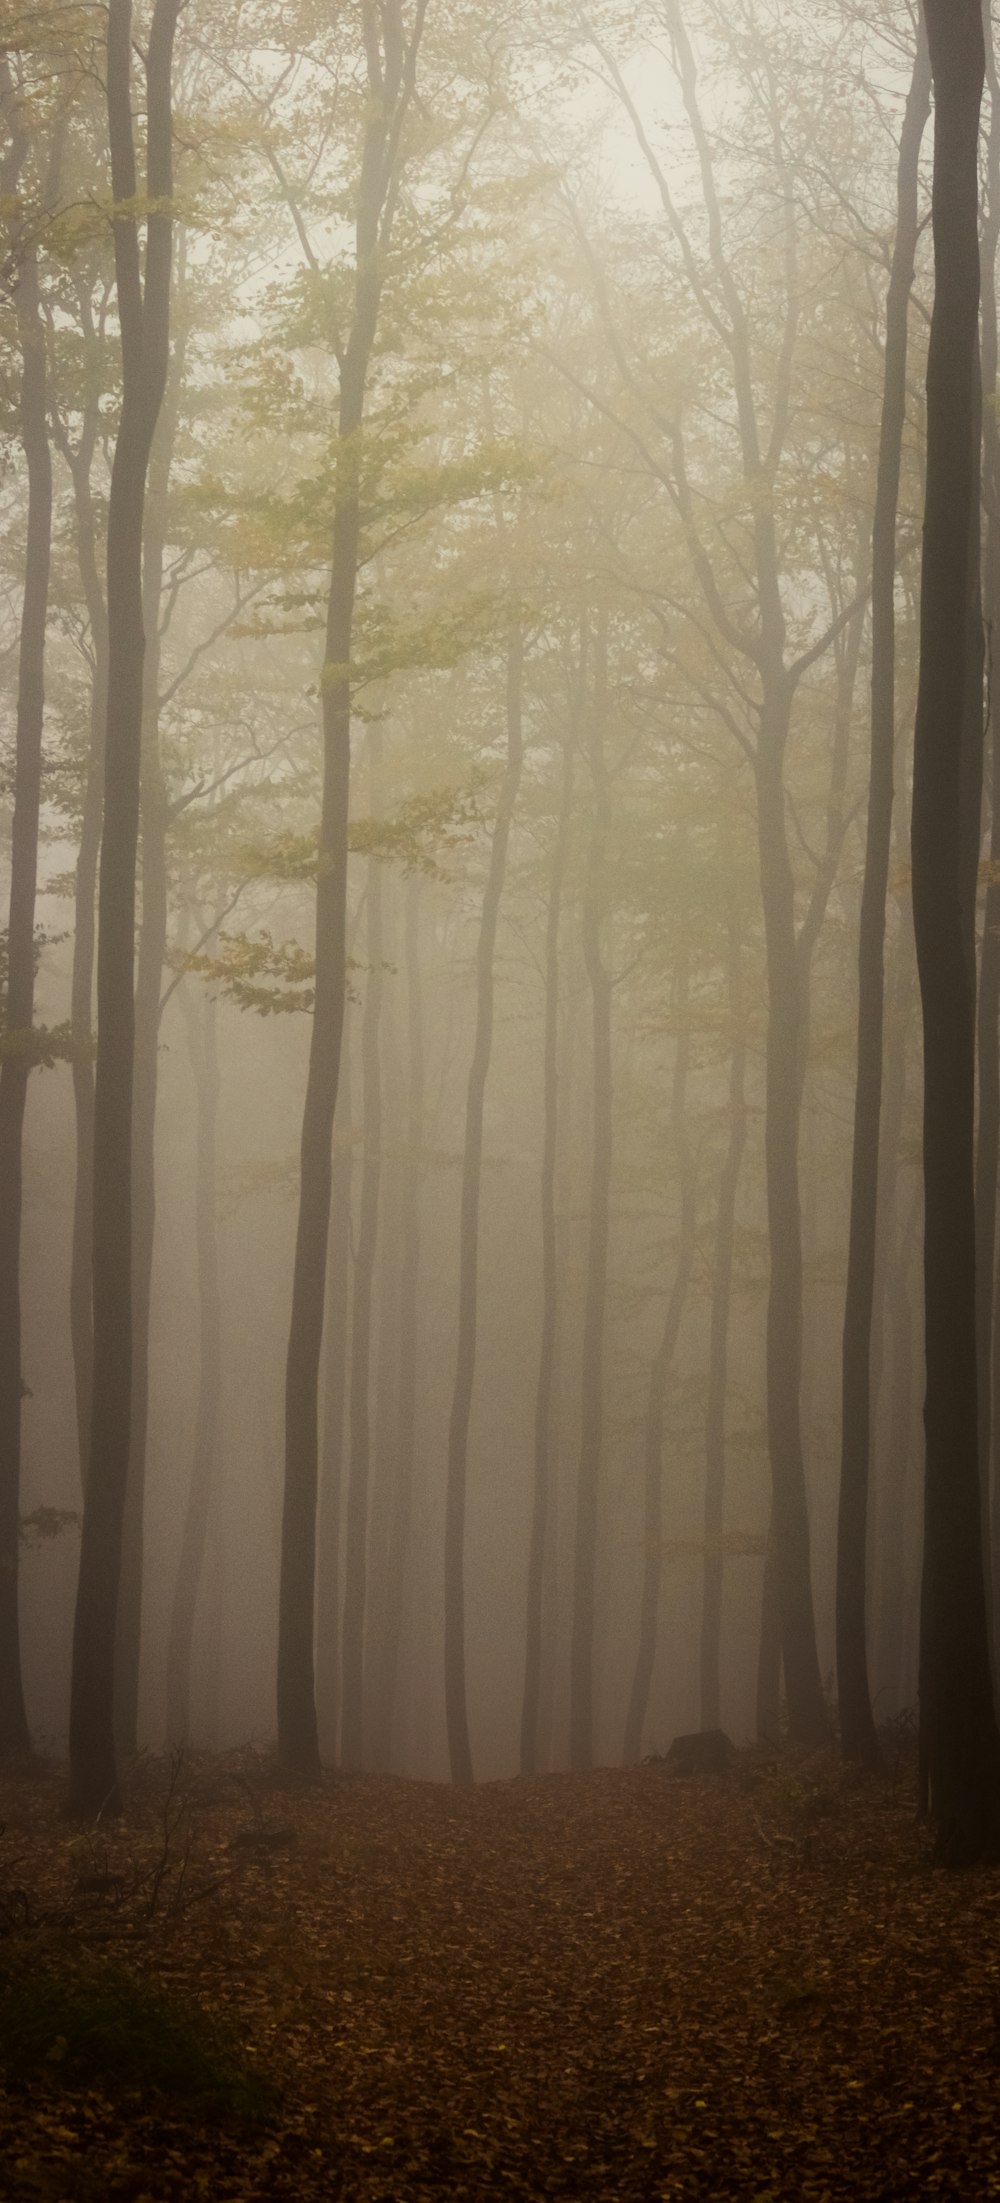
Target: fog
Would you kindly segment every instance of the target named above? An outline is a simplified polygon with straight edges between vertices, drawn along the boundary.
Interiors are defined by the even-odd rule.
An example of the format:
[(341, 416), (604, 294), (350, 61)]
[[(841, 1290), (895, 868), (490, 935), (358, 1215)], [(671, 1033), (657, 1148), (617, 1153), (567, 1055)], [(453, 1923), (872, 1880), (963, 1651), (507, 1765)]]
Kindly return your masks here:
[[(311, 1750), (274, 1696), (280, 1624), (324, 1764), (444, 1781), (641, 1760), (698, 1728), (809, 1739), (835, 1720), (842, 1359), (857, 1061), (857, 966), (872, 735), (872, 543), (901, 133), (914, 47), (908, 6), (562, 8), (209, 6), (190, 0), (175, 29), (172, 200), (145, 183), (144, 10), (131, 85), (139, 196), (113, 226), (101, 24), (37, 10), (11, 23), (6, 79), (2, 717), (5, 893), (11, 880), (29, 463), (18, 421), (23, 359), (42, 346), (52, 493), (32, 1043), (10, 1032), (5, 1060), (31, 1061), (23, 1139), (21, 1436), (3, 1471), (21, 1521), (19, 1639), (28, 1733), (41, 1752), (66, 1757), (84, 1483), (96, 1494), (86, 1418), (90, 1345), (71, 1329), (70, 1277), (94, 1170), (80, 1095), (132, 1075), (108, 1057), (79, 934), (129, 871), (106, 837), (99, 890), (79, 853), (99, 816), (108, 675), (114, 709), (128, 648), (106, 569), (111, 471), (122, 436), (122, 232), (145, 257), (147, 378), (157, 230), (173, 231), (167, 350), (145, 489), (136, 1039), (132, 1126), (131, 1431), (124, 1573), (141, 1562), (141, 1628), (119, 1624), (114, 1722), (119, 1751), (253, 1746), (305, 1765)], [(922, 1532), (921, 1051), (908, 853), (931, 271), (929, 125), (921, 158), (894, 549), (895, 797), (885, 922), (882, 1114), (872, 1294), (867, 1600), (870, 1699), (879, 1730), (916, 1705)], [(167, 1687), (180, 1572), (194, 1622), (181, 1699)], [(335, 822), (339, 711), (350, 715), (350, 854)], [(319, 1289), (319, 1380), (294, 1342)], [(993, 138), (983, 140), (985, 236), (997, 205)], [(804, 1630), (806, 1680), (789, 1689), (787, 1630)], [(299, 1169), (308, 1088), (313, 1162)]]

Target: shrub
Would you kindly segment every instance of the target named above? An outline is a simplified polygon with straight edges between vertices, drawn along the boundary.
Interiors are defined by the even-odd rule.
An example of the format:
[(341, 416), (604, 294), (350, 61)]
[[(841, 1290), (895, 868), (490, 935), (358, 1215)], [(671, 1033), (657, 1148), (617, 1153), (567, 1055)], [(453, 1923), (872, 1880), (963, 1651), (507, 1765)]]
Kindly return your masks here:
[(203, 2010), (184, 2004), (122, 1969), (80, 1967), (58, 1972), (28, 1972), (19, 1966), (0, 1978), (0, 2066), (10, 2082), (22, 2083), (45, 2076), (62, 2086), (94, 2089), (114, 2098), (154, 2092), (192, 2115), (248, 2125), (266, 2118), (275, 2106), (275, 2091), (247, 2062), (237, 2042)]

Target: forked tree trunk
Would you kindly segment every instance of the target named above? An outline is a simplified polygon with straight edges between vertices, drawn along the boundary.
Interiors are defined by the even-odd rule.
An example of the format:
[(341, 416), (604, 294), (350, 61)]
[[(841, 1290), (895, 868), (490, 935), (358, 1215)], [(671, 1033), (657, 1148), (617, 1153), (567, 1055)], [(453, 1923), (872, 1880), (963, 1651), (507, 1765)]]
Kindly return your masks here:
[(413, 92), (426, 0), (417, 0), (410, 38), (404, 35), (401, 0), (385, 0), (378, 27), (367, 10), (369, 95), (357, 192), (354, 291), (350, 330), (339, 357), (340, 385), (333, 543), (322, 684), (323, 788), (317, 885), (315, 997), (300, 1150), (300, 1188), (285, 1385), (285, 1466), (281, 1540), (277, 1669), (278, 1750), (285, 1767), (315, 1776), (320, 1766), (315, 1696), (314, 1640), (319, 1424), (318, 1401), (330, 1219), (332, 1137), (339, 1076), (346, 987), (346, 920), (351, 712), (351, 654), (361, 535), (360, 464), (368, 372), (376, 334), (393, 216), (405, 151), (400, 140)]
[(694, 1262), (697, 1215), (696, 1169), (687, 1133), (686, 1113), (690, 1047), (687, 954), (682, 948), (675, 995), (676, 1051), (670, 1111), (670, 1137), (678, 1172), (680, 1207), (677, 1260), (666, 1308), (662, 1337), (650, 1371), (644, 1441), (643, 1566), (638, 1648), (625, 1727), (623, 1755), (626, 1766), (639, 1759), (655, 1659), (663, 1564), (663, 1426), (668, 1379), (675, 1353)]
[[(542, 1316), (535, 1404), (533, 1501), (528, 1565), (525, 1670), (520, 1737), (520, 1767), (522, 1774), (533, 1774), (539, 1767), (539, 1706), (542, 1676), (546, 1548), (550, 1513), (553, 1393), (559, 1308), (556, 1207), (558, 1105), (559, 944), (563, 889), (571, 826), (577, 729), (571, 726), (564, 741), (560, 798), (550, 869), (546, 931), (543, 1048), (543, 1144), (540, 1193), (542, 1272)], [(548, 1630), (553, 1632), (555, 1616), (548, 1615)]]
[[(32, 1056), (35, 956), (34, 937), (43, 734), (45, 648), (49, 592), (53, 489), (47, 421), (46, 341), (34, 244), (15, 239), (15, 309), (21, 368), (19, 424), (27, 471), (28, 497), (24, 579), (19, 638), (6, 999), (0, 1077), (0, 1759), (25, 1754), (30, 1747), (21, 1673), (18, 1588), (19, 1569), (22, 1395), (20, 1260), (24, 1115)], [(17, 192), (29, 148), (7, 62), (3, 61), (0, 82), (11, 149), (2, 182), (9, 199)]]
[(891, 847), (895, 737), (895, 634), (896, 520), (906, 397), (907, 321), (918, 230), (918, 184), (920, 149), (930, 101), (929, 55), (921, 25), (901, 136), (897, 180), (897, 226), (887, 298), (882, 408), (873, 529), (871, 737), (867, 833), (858, 954), (858, 1032), (852, 1170), (842, 1361), (842, 1423), (836, 1602), (837, 1670), (841, 1743), (846, 1756), (875, 1768), (882, 1762), (870, 1699), (866, 1627), (868, 1496), (871, 1447), (871, 1350), (876, 1261), (879, 1143), (883, 1063), (885, 910)]
[(492, 1050), (495, 946), (510, 833), (523, 762), (522, 700), (523, 638), (519, 627), (513, 627), (508, 637), (506, 675), (507, 756), (493, 829), (477, 946), (475, 1034), (467, 1090), (460, 1212), (458, 1330), (455, 1376), (449, 1427), (445, 1528), (444, 1649), (446, 1718), (452, 1781), (471, 1782), (472, 1764), (466, 1693), (464, 1546), (469, 1437), (477, 1345), (480, 1206), (485, 1095)]
[(703, 1591), (700, 1648), (700, 1699), (702, 1728), (710, 1729), (722, 1726), (720, 1677), (724, 1565), (722, 1546), (725, 1486), (725, 1430), (728, 1344), (733, 1272), (737, 1194), (747, 1135), (745, 1088), (747, 1044), (740, 969), (740, 945), (736, 912), (731, 903), (728, 918), (729, 956), (729, 1003), (732, 1032), (729, 1096), (729, 1138), (720, 1183), (713, 1256), (706, 1435)]
[(167, 374), (172, 226), (171, 89), (173, 42), (180, 0), (156, 0), (147, 46), (147, 195), (145, 279), (141, 276), (136, 205), (137, 185), (131, 105), (131, 0), (108, 0), (107, 95), (115, 212), (113, 227), (123, 372), (122, 412), (112, 471), (108, 520), (107, 585), (109, 673), (104, 821), (100, 873), (98, 971), (98, 1053), (95, 1085), (93, 1298), (94, 1338), (92, 1415), (74, 1632), (70, 1722), (70, 1804), (74, 1811), (89, 1815), (119, 1802), (114, 1723), (115, 1642), (129, 1451), (132, 1368), (131, 1246), (132, 1220), (131, 1180), (135, 892), (142, 726), (144, 641), (141, 570), (146, 471)]
[(914, 919), (924, 1027), (924, 1098), (926, 1437), (924, 1568), (921, 1609), (921, 1725), (938, 1856), (948, 1864), (971, 1862), (995, 1851), (1000, 1833), (1000, 1744), (994, 1719), (985, 1608), (978, 1471), (973, 1127), (975, 1071), (975, 876), (978, 851), (981, 720), (976, 724), (977, 667), (972, 622), (978, 611), (979, 302), (978, 133), (984, 70), (983, 30), (979, 0), (924, 0), (936, 100), (933, 205), (935, 288), (927, 371), (927, 474), (921, 602), (920, 669), (915, 733), (912, 838)]

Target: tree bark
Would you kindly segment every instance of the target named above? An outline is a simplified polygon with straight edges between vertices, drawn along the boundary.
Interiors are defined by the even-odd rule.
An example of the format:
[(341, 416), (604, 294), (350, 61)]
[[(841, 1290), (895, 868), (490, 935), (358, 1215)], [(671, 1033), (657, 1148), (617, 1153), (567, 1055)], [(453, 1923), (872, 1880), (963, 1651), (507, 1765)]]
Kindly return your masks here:
[(593, 822), (582, 915), (582, 947), (591, 998), (593, 1083), (593, 1117), (589, 1220), (583, 1337), (580, 1447), (577, 1480), (570, 1680), (570, 1766), (577, 1772), (592, 1767), (594, 1744), (593, 1679), (595, 1592), (600, 1474), (603, 1448), (604, 1366), (613, 1134), (612, 984), (602, 951), (609, 883), (607, 877), (611, 800), (605, 746), (607, 698), (607, 620), (601, 614), (596, 641), (596, 667), (587, 743), (593, 791)]
[(415, 873), (408, 882), (404, 911), (404, 956), (407, 984), (407, 1102), (406, 1151), (402, 1189), (401, 1246), (397, 1323), (398, 1346), (393, 1499), (385, 1564), (385, 1609), (383, 1631), (377, 1652), (374, 1698), (374, 1721), (381, 1765), (390, 1765), (393, 1722), (397, 1697), (407, 1563), (411, 1540), (416, 1439), (421, 1241), (420, 1217), (425, 1100), (425, 1076), (420, 938), (420, 880)]
[[(90, 629), (93, 658), (88, 749), (75, 882), (71, 994), (72, 1078), (74, 1109), (75, 1169), (70, 1276), (70, 1324), (81, 1485), (85, 1483), (89, 1452), (93, 1353), (92, 1277), (93, 1257), (93, 1132), (94, 1110), (93, 1004), (97, 875), (103, 814), (105, 733), (108, 703), (108, 647), (107, 612), (98, 559), (98, 526), (91, 475), (102, 427), (97, 376), (89, 369), (81, 435), (75, 449), (56, 414), (53, 429), (73, 482), (77, 555)], [(89, 297), (81, 285), (78, 293), (81, 332), (86, 354), (96, 351), (98, 340)]]
[(117, 1806), (119, 1793), (114, 1733), (114, 1657), (129, 1446), (132, 1369), (131, 1248), (132, 1220), (131, 1177), (135, 888), (142, 727), (144, 643), (141, 568), (146, 472), (167, 374), (172, 233), (171, 80), (174, 34), (181, 0), (156, 0), (147, 47), (147, 220), (144, 282), (140, 270), (131, 97), (131, 0), (108, 0), (107, 94), (115, 213), (113, 225), (123, 373), (122, 413), (113, 462), (108, 520), (107, 581), (109, 677), (104, 818), (99, 890), (98, 1031), (94, 1129), (93, 1278), (94, 1348), (92, 1414), (74, 1634), (70, 1721), (70, 1804), (83, 1815)]
[(444, 1654), (447, 1733), (452, 1780), (458, 1783), (473, 1780), (466, 1693), (464, 1543), (469, 1437), (477, 1344), (479, 1232), (485, 1094), (492, 1051), (495, 947), (511, 825), (520, 781), (523, 757), (522, 703), (523, 636), (516, 625), (508, 636), (506, 671), (507, 755), (493, 829), (477, 946), (475, 1035), (467, 1089), (460, 1214), (458, 1332), (455, 1375), (449, 1428), (445, 1532)]
[(885, 910), (891, 847), (895, 737), (895, 634), (896, 522), (906, 398), (907, 321), (918, 231), (918, 184), (920, 149), (930, 102), (929, 56), (921, 24), (901, 135), (897, 176), (897, 225), (887, 297), (883, 389), (872, 544), (872, 645), (870, 769), (866, 845), (858, 953), (858, 1040), (842, 1367), (842, 1422), (836, 1601), (837, 1673), (841, 1742), (846, 1756), (876, 1769), (882, 1761), (870, 1699), (866, 1628), (868, 1497), (871, 1444), (871, 1349), (876, 1260), (879, 1142), (883, 1066)]
[(149, 1401), (150, 1316), (156, 1220), (155, 1142), (162, 980), (168, 933), (168, 801), (159, 744), (160, 628), (168, 517), (167, 502), (183, 371), (184, 335), (174, 346), (150, 461), (144, 517), (143, 568), (143, 620), (145, 640), (140, 798), (141, 856), (141, 912), (135, 989), (132, 1154), (132, 1376), (129, 1471), (124, 1526), (116, 1653), (116, 1737), (119, 1754), (128, 1758), (138, 1750), (138, 1712), (142, 1632), (143, 1524)]
[[(44, 709), (44, 683), (53, 503), (51, 454), (48, 435), (46, 346), (36, 248), (29, 238), (16, 237), (14, 301), (21, 370), (19, 425), (27, 472), (28, 496), (24, 580), (19, 637), (7, 974), (3, 1052), (0, 1061), (0, 1759), (26, 1754), (30, 1747), (21, 1671), (19, 1624), (19, 1568), (22, 1398), (23, 1394), (20, 1273), (24, 1117), (32, 1055), (35, 961), (35, 914)], [(8, 63), (3, 61), (0, 88), (11, 145), (2, 180), (9, 199), (18, 193), (29, 146)]]
[(285, 1387), (285, 1470), (281, 1543), (277, 1670), (278, 1750), (285, 1767), (315, 1776), (320, 1766), (315, 1697), (314, 1646), (316, 1521), (318, 1474), (318, 1396), (330, 1219), (332, 1135), (339, 1074), (346, 985), (346, 915), (351, 709), (351, 655), (361, 530), (359, 470), (368, 373), (375, 339), (401, 162), (401, 126), (412, 96), (426, 0), (418, 0), (410, 39), (403, 35), (401, 0), (385, 0), (378, 32), (373, 11), (365, 10), (369, 99), (357, 193), (354, 292), (350, 331), (339, 358), (338, 457), (322, 690), (323, 789), (316, 902), (316, 958), (314, 1010), (300, 1149), (300, 1190)]
[(765, 1167), (771, 1271), (768, 1296), (766, 1358), (767, 1419), (773, 1490), (773, 1525), (785, 1684), (791, 1733), (798, 1743), (817, 1746), (829, 1734), (816, 1646), (800, 1406), (802, 1355), (802, 1247), (798, 1160), (804, 1048), (800, 974), (794, 912), (794, 886), (787, 841), (783, 762), (788, 733), (791, 691), (787, 681), (776, 683), (762, 710), (756, 769), (759, 850), (768, 982), (768, 1021), (766, 1058)]
[(912, 837), (914, 918), (924, 1031), (924, 1100), (926, 1439), (924, 1564), (921, 1611), (921, 1726), (939, 1859), (948, 1864), (968, 1863), (994, 1853), (1000, 1833), (1000, 1744), (994, 1719), (985, 1610), (978, 1467), (973, 1126), (975, 1071), (975, 897), (981, 733), (969, 704), (978, 682), (971, 621), (978, 610), (978, 466), (980, 423), (977, 328), (979, 295), (977, 133), (985, 68), (980, 0), (924, 0), (935, 93), (933, 208), (935, 291), (927, 370), (927, 460), (919, 681), (915, 732)]
[(670, 1110), (670, 1138), (677, 1166), (680, 1191), (680, 1211), (677, 1262), (667, 1302), (662, 1337), (650, 1371), (644, 1445), (643, 1571), (638, 1645), (625, 1728), (623, 1755), (626, 1766), (639, 1760), (655, 1657), (662, 1577), (663, 1543), (663, 1424), (667, 1387), (694, 1263), (697, 1215), (696, 1172), (686, 1128), (687, 1087), (690, 1057), (687, 956), (681, 949), (675, 997), (676, 1051)]
[[(354, 1270), (350, 1379), (349, 1466), (345, 1530), (345, 1576), (342, 1656), (342, 1765), (349, 1771), (359, 1771), (364, 1764), (364, 1652), (369, 1553), (370, 1418), (372, 1301), (378, 1237), (382, 1167), (382, 1096), (380, 1033), (384, 991), (383, 882), (381, 860), (369, 859), (367, 889), (367, 975), (362, 1032), (363, 1155), (359, 1231)], [(374, 724), (370, 732), (373, 812), (377, 812), (381, 762), (381, 730)]]
[(187, 982), (178, 989), (178, 1002), (184, 1022), (194, 1082), (197, 1114), (195, 1208), (199, 1322), (199, 1372), (193, 1461), (185, 1508), (168, 1643), (166, 1685), (168, 1742), (177, 1746), (191, 1741), (191, 1675), (195, 1625), (204, 1571), (209, 1518), (217, 1481), (222, 1359), (222, 1319), (215, 1206), (218, 1103), (220, 1090), (216, 1004), (206, 993), (199, 1003), (191, 1001)]
[(739, 933), (735, 909), (731, 901), (728, 916), (729, 958), (729, 1002), (732, 1033), (729, 1097), (729, 1138), (720, 1184), (713, 1257), (706, 1434), (703, 1591), (700, 1648), (700, 1705), (703, 1730), (722, 1726), (720, 1673), (723, 1589), (723, 1534), (725, 1478), (725, 1425), (729, 1325), (732, 1288), (737, 1193), (747, 1137), (745, 1086), (747, 1044), (741, 982)]
[[(571, 726), (564, 741), (559, 808), (551, 857), (546, 930), (543, 1048), (543, 1144), (540, 1191), (542, 1274), (542, 1316), (535, 1404), (533, 1502), (528, 1563), (525, 1669), (520, 1738), (520, 1767), (522, 1774), (534, 1774), (539, 1766), (539, 1717), (542, 1671), (546, 1542), (550, 1511), (553, 1395), (559, 1304), (556, 1198), (558, 1119), (559, 944), (563, 890), (571, 826), (577, 729)], [(550, 1634), (554, 1628), (554, 1616), (546, 1618)]]
[(998, 351), (997, 252), (1000, 235), (1000, 95), (993, 44), (992, 16), (984, 1), (984, 43), (991, 104), (986, 163), (986, 207), (981, 246), (982, 291), (981, 338), (983, 395), (983, 499), (986, 520), (983, 588), (986, 631), (989, 641), (988, 693), (990, 697), (991, 814), (989, 855), (980, 966), (977, 1030), (979, 1099), (975, 1167), (978, 1452), (987, 1620), (996, 1696), (997, 1676), (994, 1630), (993, 1540), (991, 1530), (991, 1441), (995, 1375), (993, 1348), (998, 1170), (1000, 1166), (1000, 750), (993, 697), (997, 640), (1000, 635), (1000, 435), (996, 412)]
[(331, 1178), (330, 1235), (323, 1350), (324, 1380), (323, 1427), (319, 1500), (316, 1635), (317, 1707), (319, 1742), (324, 1765), (337, 1763), (340, 1721), (341, 1525), (352, 1261), (351, 1232), (353, 1165), (353, 1130), (351, 1112), (351, 1010), (346, 1007), (341, 1066), (334, 1126)]

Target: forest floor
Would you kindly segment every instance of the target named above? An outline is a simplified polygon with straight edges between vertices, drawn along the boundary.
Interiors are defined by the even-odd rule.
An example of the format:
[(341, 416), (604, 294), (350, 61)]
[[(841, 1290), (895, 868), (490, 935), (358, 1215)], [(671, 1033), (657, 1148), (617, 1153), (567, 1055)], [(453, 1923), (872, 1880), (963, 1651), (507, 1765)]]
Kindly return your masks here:
[(60, 1820), (61, 1774), (43, 1769), (0, 1782), (0, 2192), (8, 2203), (99, 2203), (160, 2198), (493, 2198), (787, 2198), (1000, 2197), (1000, 1874), (946, 1875), (932, 1868), (907, 1781), (858, 1780), (830, 1759), (738, 1757), (724, 1777), (678, 1778), (664, 1764), (451, 1789), (382, 1777), (330, 1778), (313, 1791), (282, 1785), (264, 1758), (249, 1754), (139, 1764), (124, 1817), (94, 1837)]

